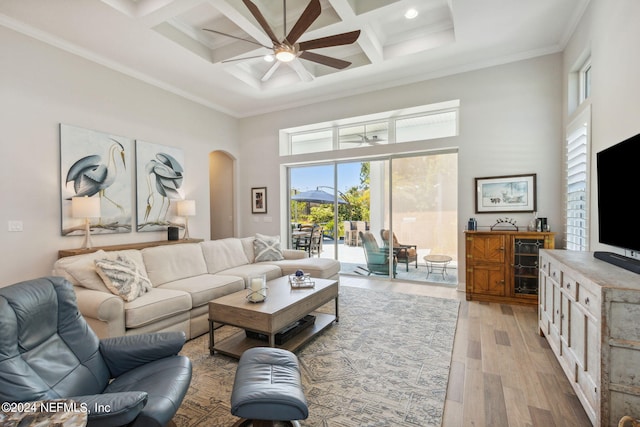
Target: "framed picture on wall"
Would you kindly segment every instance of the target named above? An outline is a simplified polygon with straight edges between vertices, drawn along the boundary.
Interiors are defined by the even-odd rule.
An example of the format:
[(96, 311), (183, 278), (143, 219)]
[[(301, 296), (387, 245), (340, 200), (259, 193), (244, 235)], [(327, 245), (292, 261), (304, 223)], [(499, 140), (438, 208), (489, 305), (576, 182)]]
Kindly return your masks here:
[(136, 176), (137, 190), (136, 194), (137, 214), (137, 232), (166, 230), (170, 226), (181, 226), (174, 221), (176, 213), (175, 209), (170, 206), (185, 198), (183, 187), (185, 175), (184, 160), (184, 149), (138, 140), (136, 144)]
[(267, 189), (268, 188), (264, 187), (251, 188), (251, 196), (252, 212), (253, 214), (260, 213), (267, 213)]
[(476, 213), (499, 212), (534, 212), (536, 209), (536, 174), (524, 174), (522, 175), (504, 176), (475, 178), (476, 190)]
[(92, 234), (131, 233), (133, 210), (131, 201), (132, 195), (132, 178), (125, 166), (132, 164), (134, 139), (60, 123), (61, 214), (61, 230), (63, 236), (83, 235), (85, 231), (85, 218), (74, 217), (71, 207), (73, 197), (90, 197), (100, 199), (100, 217), (90, 218), (90, 229)]

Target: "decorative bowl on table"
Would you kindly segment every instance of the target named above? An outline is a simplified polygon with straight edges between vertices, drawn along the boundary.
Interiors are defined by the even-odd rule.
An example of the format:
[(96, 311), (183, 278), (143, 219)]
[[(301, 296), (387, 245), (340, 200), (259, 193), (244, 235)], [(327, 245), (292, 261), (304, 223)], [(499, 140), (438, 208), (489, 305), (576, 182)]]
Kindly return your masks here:
[(310, 274), (305, 273), (301, 270), (297, 270), (295, 274), (289, 275), (289, 281), (291, 288), (311, 288), (315, 286), (315, 282), (311, 280)]

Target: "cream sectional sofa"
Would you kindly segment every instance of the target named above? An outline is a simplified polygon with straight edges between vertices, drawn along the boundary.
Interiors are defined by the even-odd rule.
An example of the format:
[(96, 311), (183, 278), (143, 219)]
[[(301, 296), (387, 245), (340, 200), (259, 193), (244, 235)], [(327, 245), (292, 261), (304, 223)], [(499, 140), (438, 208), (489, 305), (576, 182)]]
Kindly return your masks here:
[[(255, 274), (265, 274), (268, 280), (295, 273), (298, 268), (314, 277), (338, 279), (340, 264), (335, 260), (320, 258), (309, 258), (304, 251), (285, 249), (280, 252), (284, 259), (271, 261), (255, 262), (254, 237), (247, 237), (150, 247), (138, 250), (132, 249), (109, 252), (102, 251), (62, 258), (55, 262), (53, 275), (64, 277), (74, 285), (81, 314), (100, 338), (163, 331), (184, 331), (189, 339), (208, 332), (208, 301), (244, 289), (247, 278)], [(151, 290), (128, 302), (110, 290), (96, 270), (94, 260), (115, 259), (118, 255), (134, 262), (138, 272), (151, 282)]]

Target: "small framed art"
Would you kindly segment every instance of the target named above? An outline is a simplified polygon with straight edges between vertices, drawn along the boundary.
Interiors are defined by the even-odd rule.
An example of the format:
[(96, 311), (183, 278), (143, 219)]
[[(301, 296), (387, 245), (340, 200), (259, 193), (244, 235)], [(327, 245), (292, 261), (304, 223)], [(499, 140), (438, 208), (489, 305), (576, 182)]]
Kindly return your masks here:
[(476, 213), (505, 212), (534, 212), (536, 209), (536, 174), (522, 174), (524, 175), (501, 176), (491, 177), (475, 178), (476, 190)]
[(264, 187), (251, 188), (251, 196), (252, 212), (253, 214), (260, 213), (267, 213), (267, 189), (268, 188)]

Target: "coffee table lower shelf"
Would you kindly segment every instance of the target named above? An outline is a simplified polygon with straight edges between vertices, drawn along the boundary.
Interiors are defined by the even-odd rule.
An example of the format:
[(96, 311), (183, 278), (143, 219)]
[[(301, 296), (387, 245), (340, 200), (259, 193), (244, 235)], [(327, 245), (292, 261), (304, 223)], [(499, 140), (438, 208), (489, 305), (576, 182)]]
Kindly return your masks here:
[[(260, 339), (250, 338), (246, 336), (245, 330), (241, 330), (233, 335), (214, 343), (210, 349), (211, 355), (215, 352), (229, 356), (239, 358), (245, 350), (255, 347), (268, 347), (269, 343)], [(312, 314), (316, 317), (314, 324), (302, 330), (281, 345), (275, 345), (275, 347), (285, 349), (293, 352), (307, 342), (314, 336), (328, 327), (336, 320), (336, 316), (332, 314), (313, 312)], [(266, 332), (260, 331), (254, 331), (264, 334)]]

